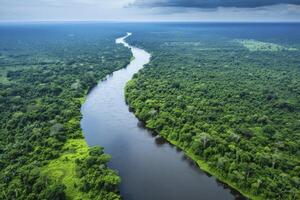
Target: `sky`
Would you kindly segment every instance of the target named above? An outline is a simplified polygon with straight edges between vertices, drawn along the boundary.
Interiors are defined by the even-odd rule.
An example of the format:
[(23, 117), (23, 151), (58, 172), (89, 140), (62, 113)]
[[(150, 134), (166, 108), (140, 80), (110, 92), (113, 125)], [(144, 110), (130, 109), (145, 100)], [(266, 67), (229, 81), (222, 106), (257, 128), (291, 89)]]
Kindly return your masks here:
[(0, 21), (198, 21), (202, 22), (211, 21), (295, 21), (300, 22), (300, 0), (0, 0)]

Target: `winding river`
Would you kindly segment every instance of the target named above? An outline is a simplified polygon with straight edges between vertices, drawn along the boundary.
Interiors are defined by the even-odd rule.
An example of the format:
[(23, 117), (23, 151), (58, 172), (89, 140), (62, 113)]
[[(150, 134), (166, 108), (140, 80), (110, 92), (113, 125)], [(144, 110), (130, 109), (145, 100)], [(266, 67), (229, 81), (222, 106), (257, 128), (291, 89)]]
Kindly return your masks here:
[(150, 54), (143, 50), (129, 45), (124, 40), (132, 34), (128, 33), (125, 37), (119, 38), (115, 42), (130, 48), (135, 59), (124, 69), (119, 70), (108, 76), (106, 80), (100, 82), (89, 94), (81, 110), (83, 117), (81, 124), (87, 142), (89, 146), (99, 145), (104, 147), (106, 153), (112, 155), (112, 159), (109, 166), (118, 171), (122, 179), (120, 188), (121, 194), (125, 200), (213, 200), (227, 200), (236, 198), (233, 191), (217, 181), (214, 177), (209, 176), (203, 172), (179, 150), (151, 132), (144, 127), (129, 109), (124, 100), (124, 88), (126, 83), (132, 78), (133, 74), (137, 72), (146, 64), (150, 61)]

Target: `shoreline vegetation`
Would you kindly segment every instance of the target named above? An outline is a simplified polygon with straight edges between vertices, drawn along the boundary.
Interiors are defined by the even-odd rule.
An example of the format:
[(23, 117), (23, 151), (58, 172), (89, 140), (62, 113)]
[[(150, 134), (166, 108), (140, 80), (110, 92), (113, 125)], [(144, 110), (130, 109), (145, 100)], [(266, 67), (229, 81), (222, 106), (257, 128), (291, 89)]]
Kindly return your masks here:
[(169, 138), (164, 135), (160, 134), (157, 130), (147, 126), (147, 123), (140, 118), (135, 111), (134, 107), (131, 107), (129, 103), (126, 100), (126, 102), (129, 107), (130, 112), (132, 112), (139, 120), (141, 122), (146, 126), (144, 127), (154, 132), (158, 135), (164, 138), (169, 144), (179, 148), (186, 156), (196, 163), (200, 170), (201, 170), (213, 176), (219, 181), (231, 188), (235, 190), (237, 192), (243, 195), (244, 197), (255, 200), (263, 200), (263, 198), (252, 194), (248, 191), (242, 190), (234, 183), (228, 180), (227, 180), (220, 174), (208, 165), (205, 161), (194, 154), (191, 150), (187, 149), (180, 145), (177, 141), (169, 139)]
[[(197, 164), (198, 167), (205, 172), (213, 176), (223, 183), (224, 184), (240, 193), (241, 194), (245, 197), (255, 200), (261, 200), (263, 199), (259, 197), (249, 193), (248, 191), (240, 190), (240, 188), (235, 184), (234, 183), (227, 180), (222, 176), (211, 168), (205, 161), (201, 159), (197, 156), (191, 151), (187, 150), (176, 141), (170, 139), (164, 135), (160, 134), (157, 130), (148, 126), (147, 122), (142, 120), (139, 115), (135, 112), (135, 108), (129, 103), (128, 104), (127, 98), (130, 94), (128, 91), (128, 85), (130, 85), (134, 78), (132, 79), (126, 83), (126, 85), (124, 89), (125, 95), (125, 101), (129, 108), (129, 111), (133, 113), (138, 119), (141, 122), (146, 126), (144, 127), (152, 131), (153, 131), (162, 137), (172, 145), (179, 148), (182, 152)], [(134, 60), (134, 56), (133, 58), (132, 56), (131, 61)], [(138, 47), (141, 48), (143, 47)]]
[[(42, 176), (47, 176), (53, 181), (65, 185), (65, 190), (64, 190), (66, 199), (78, 200), (85, 199), (92, 199), (97, 197), (91, 192), (90, 194), (82, 190), (85, 187), (91, 187), (91, 184), (86, 180), (84, 187), (82, 184), (84, 177), (85, 172), (78, 169), (79, 165), (92, 158), (92, 156), (99, 156), (105, 158), (100, 162), (98, 158), (94, 157), (93, 159), (98, 159), (95, 163), (95, 165), (99, 165), (104, 169), (106, 164), (110, 159), (110, 155), (104, 153), (102, 147), (89, 147), (84, 137), (84, 134), (81, 128), (77, 130), (81, 132), (81, 138), (67, 139), (58, 158), (52, 160), (46, 165), (42, 167), (41, 172)], [(106, 78), (106, 76), (96, 84), (91, 86), (89, 89), (84, 92), (84, 96), (73, 100), (79, 100), (82, 106), (86, 100), (87, 97), (92, 89), (97, 86), (98, 83), (104, 81)], [(110, 172), (110, 180), (113, 176), (114, 183), (112, 180), (111, 184), (118, 186), (121, 181), (120, 177), (112, 169)], [(80, 113), (80, 118), (73, 118), (68, 122), (71, 126), (75, 126), (80, 127), (80, 123), (82, 116)], [(115, 190), (112, 196), (108, 196), (105, 198), (119, 199), (121, 198), (118, 193), (118, 190)], [(98, 152), (94, 155), (93, 155), (93, 151)], [(89, 177), (92, 181), (95, 178)], [(113, 73), (114, 71), (107, 75), (107, 76)], [(85, 168), (84, 170), (89, 170)], [(88, 166), (89, 168), (92, 166)], [(93, 168), (97, 168), (96, 166)], [(101, 174), (97, 174), (98, 176)]]
[[(242, 190), (234, 183), (228, 180), (208, 165), (205, 161), (194, 154), (191, 150), (187, 149), (186, 149), (178, 142), (174, 140), (172, 140), (164, 135), (160, 134), (161, 133), (157, 130), (148, 126), (147, 122), (142, 120), (139, 115), (135, 112), (135, 108), (129, 103), (128, 104), (127, 98), (130, 94), (128, 91), (128, 85), (133, 84), (130, 82), (134, 80), (132, 79), (128, 81), (124, 89), (125, 95), (125, 101), (129, 108), (129, 111), (133, 113), (138, 119), (141, 122), (146, 126), (144, 127), (156, 133), (156, 134), (161, 136), (162, 137), (172, 145), (179, 148), (183, 153), (196, 163), (200, 170), (202, 170), (207, 173), (213, 176), (223, 183), (224, 184), (238, 192), (244, 196), (244, 197), (255, 200), (260, 200), (264, 199), (260, 197), (252, 194), (248, 191)], [(131, 62), (134, 58), (134, 56), (131, 60)]]
[[(103, 148), (99, 146), (93, 147), (89, 147), (84, 137), (84, 134), (79, 124), (83, 115), (80, 112), (80, 117), (70, 119), (68, 123), (73, 127), (75, 126), (80, 128), (75, 130), (80, 132), (79, 138), (67, 139), (58, 158), (52, 160), (41, 169), (42, 176), (48, 176), (53, 181), (64, 185), (65, 187), (64, 191), (66, 199), (78, 200), (85, 199), (99, 199), (116, 200), (121, 199), (118, 188), (121, 181), (121, 179), (114, 169), (108, 169), (107, 164), (111, 158), (110, 154), (105, 154)], [(73, 99), (76, 101), (79, 100), (81, 107), (85, 102), (91, 90), (108, 77), (106, 76), (112, 75), (114, 72), (125, 68), (134, 58), (130, 56), (130, 60), (124, 63), (122, 67), (119, 67), (105, 75), (98, 81), (97, 81), (87, 89), (82, 97)], [(108, 190), (104, 189), (103, 191), (96, 191), (100, 185), (107, 185)], [(99, 165), (101, 170), (108, 170), (104, 174), (104, 176), (101, 175), (102, 171), (99, 171)], [(94, 179), (99, 180), (97, 184)], [(87, 177), (86, 171), (90, 174)], [(96, 179), (95, 176), (99, 176)], [(87, 164), (92, 162), (92, 164)]]
[[(121, 199), (119, 189), (120, 178), (114, 170), (108, 168), (107, 164), (110, 160), (110, 155), (105, 154), (102, 147), (88, 147), (80, 126), (81, 116), (80, 110), (90, 90), (108, 75), (127, 66), (132, 56), (131, 52), (126, 48), (115, 44), (115, 38), (122, 34), (115, 31), (94, 30), (90, 32), (81, 32), (81, 29), (72, 29), (76, 34), (76, 39), (69, 37), (64, 31), (68, 32), (68, 26), (64, 30), (59, 29), (54, 37), (43, 29), (31, 32), (34, 37), (24, 37), (22, 26), (15, 37), (24, 39), (22, 45), (15, 43), (15, 39), (9, 36), (10, 28), (5, 29), (0, 32), (7, 40), (0, 40), (1, 46), (10, 46), (13, 50), (3, 53), (5, 58), (1, 61), (3, 65), (9, 66), (11, 62), (23, 67), (15, 67), (11, 70), (7, 69), (5, 73), (8, 81), (0, 82), (0, 106), (3, 111), (0, 122), (1, 126), (0, 143), (0, 199), (55, 199), (59, 200), (70, 199), (101, 199), (114, 200)], [(49, 38), (45, 43), (44, 37)], [(24, 55), (18, 56), (21, 51)], [(18, 48), (14, 49), (15, 44)]]
[[(160, 32), (143, 32), (128, 40), (132, 46), (138, 46), (152, 53), (152, 58), (149, 64), (137, 73), (127, 84), (125, 90), (126, 101), (140, 121), (144, 122), (146, 127), (154, 131), (171, 143), (184, 151), (202, 169), (228, 185), (250, 199), (286, 199), (295, 200), (300, 197), (299, 150), (299, 118), (300, 114), (299, 87), (299, 69), (296, 64), (299, 60), (299, 43), (283, 43), (275, 37), (266, 41), (265, 29), (246, 30), (233, 29), (224, 33), (221, 27), (209, 30), (199, 27), (186, 25), (184, 32), (178, 27), (165, 29), (161, 28)], [(240, 38), (255, 38), (246, 40), (247, 44), (235, 42), (237, 34)]]

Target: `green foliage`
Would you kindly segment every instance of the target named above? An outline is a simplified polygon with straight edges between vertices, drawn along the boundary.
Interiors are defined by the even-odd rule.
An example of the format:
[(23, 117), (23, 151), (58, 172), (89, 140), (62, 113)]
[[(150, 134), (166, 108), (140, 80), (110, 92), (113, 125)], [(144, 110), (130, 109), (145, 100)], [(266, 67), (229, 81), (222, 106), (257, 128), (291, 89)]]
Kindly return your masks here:
[[(120, 45), (116, 45), (114, 39), (120, 35), (117, 31), (103, 31), (94, 35), (86, 35), (75, 38), (67, 37), (58, 30), (59, 34), (47, 35), (47, 39), (22, 34), (23, 29), (19, 26), (20, 34), (16, 33), (17, 39), (10, 35), (1, 37), (0, 41), (5, 59), (1, 59), (0, 66), (6, 66), (4, 75), (7, 81), (0, 83), (0, 108), (1, 112), (0, 125), (0, 199), (47, 199), (56, 200), (81, 198), (86, 199), (119, 199), (118, 186), (120, 179), (115, 172), (107, 168), (109, 157), (101, 151), (89, 150), (87, 145), (84, 141), (80, 126), (80, 109), (85, 97), (86, 93), (108, 74), (127, 65), (131, 57), (130, 51)], [(23, 42), (15, 43), (16, 39)], [(6, 32), (2, 30), (1, 35)]]
[(131, 39), (133, 44), (140, 46), (153, 53), (151, 63), (137, 74), (126, 86), (126, 99), (138, 117), (146, 123), (147, 127), (154, 129), (167, 139), (184, 150), (190, 156), (204, 169), (248, 196), (256, 199), (300, 199), (300, 176), (299, 171), (300, 159), (300, 128), (299, 124), (300, 114), (300, 67), (300, 51), (249, 51), (232, 42), (232, 38), (226, 38), (206, 35), (202, 32), (197, 32), (197, 28), (192, 28), (185, 32), (178, 30), (174, 31), (168, 31), (160, 33), (160, 37), (155, 36), (156, 32), (137, 34)]
[(106, 165), (110, 159), (109, 155), (103, 153), (103, 149), (99, 147), (95, 147), (89, 150), (89, 155), (82, 158), (76, 160), (77, 166), (77, 173), (80, 178), (81, 184), (77, 186), (80, 191), (87, 193), (90, 199), (112, 199), (116, 200), (121, 198), (117, 194), (118, 190), (118, 186), (120, 183), (120, 178), (115, 171), (108, 169)]

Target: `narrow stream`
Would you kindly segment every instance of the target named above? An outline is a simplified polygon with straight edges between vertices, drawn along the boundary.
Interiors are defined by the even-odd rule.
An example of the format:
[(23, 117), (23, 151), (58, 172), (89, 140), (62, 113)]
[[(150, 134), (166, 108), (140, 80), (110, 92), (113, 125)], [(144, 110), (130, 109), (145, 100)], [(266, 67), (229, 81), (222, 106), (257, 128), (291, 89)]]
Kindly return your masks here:
[(130, 48), (135, 58), (126, 68), (115, 72), (106, 79), (98, 84), (89, 94), (81, 110), (83, 117), (81, 124), (87, 142), (89, 146), (99, 145), (104, 147), (106, 153), (112, 155), (112, 159), (110, 163), (110, 167), (118, 171), (122, 179), (120, 188), (121, 194), (125, 200), (219, 200), (236, 199), (234, 192), (227, 188), (213, 177), (209, 176), (200, 170), (193, 162), (186, 158), (182, 152), (162, 139), (143, 127), (139, 120), (130, 111), (124, 100), (124, 88), (127, 82), (132, 78), (133, 74), (137, 72), (146, 64), (150, 61), (150, 54), (143, 50), (129, 45), (124, 40), (132, 34), (128, 32), (127, 36), (117, 39), (115, 42)]

